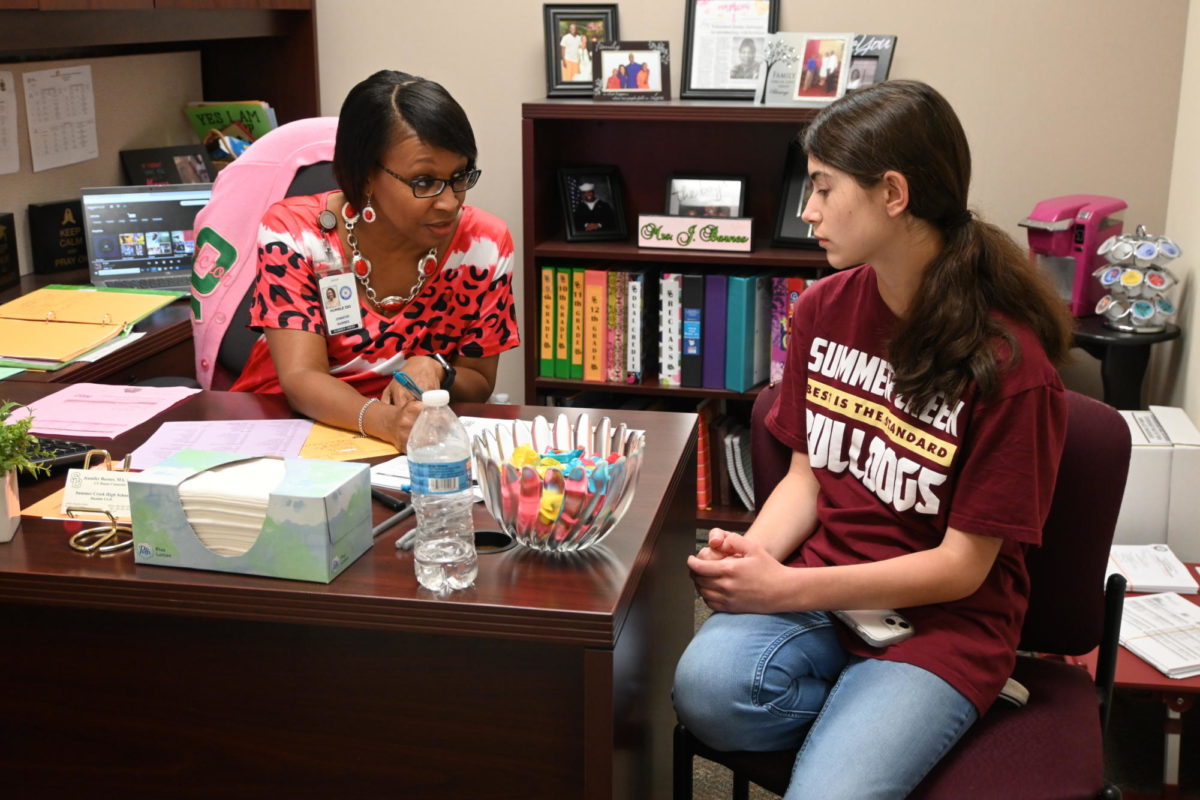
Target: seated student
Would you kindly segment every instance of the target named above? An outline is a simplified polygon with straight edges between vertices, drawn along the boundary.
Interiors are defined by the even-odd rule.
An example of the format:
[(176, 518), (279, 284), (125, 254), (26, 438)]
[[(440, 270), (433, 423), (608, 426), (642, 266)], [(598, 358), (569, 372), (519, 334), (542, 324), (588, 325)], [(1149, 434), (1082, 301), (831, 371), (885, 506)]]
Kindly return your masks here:
[[(973, 218), (967, 207), (971, 157), (961, 124), (944, 97), (921, 82), (893, 81), (862, 89), (821, 110), (803, 136), (814, 192), (802, 213), (838, 273), (819, 280), (798, 298), (780, 397), (767, 417), (768, 428), (794, 451), (789, 469), (744, 536), (715, 529), (690, 566), (699, 593), (713, 610), (677, 666), (674, 698), (679, 718), (696, 736), (717, 749), (766, 751), (800, 746), (786, 798), (899, 798), (907, 795), (997, 697), (1011, 671), (1030, 588), (1023, 552), (1039, 542), (1064, 444), (1067, 404), (1054, 364), (1069, 352), (1070, 322), (1065, 307), (1018, 246), (1000, 229)], [(871, 647), (828, 612), (835, 609), (896, 609), (913, 625), (914, 636), (886, 647)]]
[[(396, 71), (380, 71), (353, 87), (341, 107), (332, 168), (340, 190), (286, 199), (269, 208), (260, 227), (258, 268), (250, 324), (264, 331), (233, 391), (284, 392), (293, 408), (314, 419), (388, 441), (403, 450), (421, 404), (392, 377), (394, 371), (405, 371), (420, 390), (448, 388), (453, 400), (485, 402), (494, 388), (499, 353), (520, 344), (512, 294), (513, 242), (505, 223), (486, 212), (464, 204), (465, 194), (478, 180), (474, 134), (464, 111), (440, 84)], [(319, 301), (334, 287), (346, 301), (330, 309)], [(351, 266), (353, 276), (327, 277), (329, 265)]]

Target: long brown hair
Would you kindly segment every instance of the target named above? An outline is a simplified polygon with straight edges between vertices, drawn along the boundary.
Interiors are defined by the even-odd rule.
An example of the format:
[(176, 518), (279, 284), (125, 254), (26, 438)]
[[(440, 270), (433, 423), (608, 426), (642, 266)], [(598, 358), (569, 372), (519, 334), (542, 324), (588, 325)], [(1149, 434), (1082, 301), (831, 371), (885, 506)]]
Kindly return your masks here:
[(940, 393), (949, 399), (959, 398), (973, 380), (985, 398), (993, 395), (998, 386), (997, 340), (1006, 342), (1014, 364), (1021, 356), (1014, 336), (990, 313), (997, 310), (1032, 329), (1053, 364), (1061, 363), (1071, 346), (1072, 318), (1050, 281), (1029, 259), (1013, 239), (997, 227), (975, 218), (966, 207), (971, 171), (970, 152), (961, 123), (945, 98), (926, 83), (896, 80), (853, 91), (820, 112), (802, 135), (805, 153), (853, 177), (864, 188), (875, 186), (889, 169), (903, 174), (909, 183), (909, 213), (941, 230), (946, 244), (927, 267), (914, 300), (888, 345), (895, 390), (919, 408)]

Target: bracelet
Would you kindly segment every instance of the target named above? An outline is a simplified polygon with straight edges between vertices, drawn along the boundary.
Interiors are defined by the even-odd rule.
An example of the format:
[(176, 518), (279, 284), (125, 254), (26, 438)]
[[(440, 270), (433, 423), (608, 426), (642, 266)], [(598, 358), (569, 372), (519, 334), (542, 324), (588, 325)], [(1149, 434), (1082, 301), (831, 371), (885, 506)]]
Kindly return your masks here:
[(363, 425), (367, 409), (374, 403), (380, 402), (378, 398), (371, 398), (366, 401), (361, 408), (358, 415), (357, 425), (359, 433), (359, 438), (365, 438), (369, 436), (365, 431)]

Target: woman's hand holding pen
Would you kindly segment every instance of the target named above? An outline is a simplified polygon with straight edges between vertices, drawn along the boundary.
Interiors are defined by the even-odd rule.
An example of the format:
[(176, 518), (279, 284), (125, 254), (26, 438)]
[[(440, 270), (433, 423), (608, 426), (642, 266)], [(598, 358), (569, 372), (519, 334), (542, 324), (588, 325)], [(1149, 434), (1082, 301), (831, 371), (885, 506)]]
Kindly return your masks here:
[(389, 382), (381, 394), (380, 399), (384, 405), (394, 406), (391, 441), (403, 452), (406, 448), (407, 440), (413, 425), (423, 406), (421, 402), (421, 393), (426, 390), (439, 388), (442, 367), (431, 358), (424, 356), (412, 356), (406, 362), (403, 369), (394, 373), (393, 380)]
[(787, 610), (787, 581), (794, 571), (782, 564), (753, 539), (714, 528), (709, 534), (709, 544), (696, 555), (689, 557), (688, 562), (697, 590), (707, 605), (715, 611), (739, 613), (770, 613)]

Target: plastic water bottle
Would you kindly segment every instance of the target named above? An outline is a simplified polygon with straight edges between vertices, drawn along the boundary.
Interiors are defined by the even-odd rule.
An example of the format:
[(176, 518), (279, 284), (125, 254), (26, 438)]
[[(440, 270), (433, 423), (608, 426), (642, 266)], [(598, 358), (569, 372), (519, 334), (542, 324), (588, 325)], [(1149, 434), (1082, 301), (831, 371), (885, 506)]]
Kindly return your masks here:
[(411, 494), (417, 521), (414, 550), (416, 578), (424, 588), (440, 593), (465, 588), (473, 584), (478, 572), (472, 515), (473, 496), (468, 469), (470, 453), (469, 437), (463, 425), (449, 406), (449, 393), (443, 389), (423, 392), (422, 400), (424, 407), (413, 426), (407, 446), (411, 480)]

